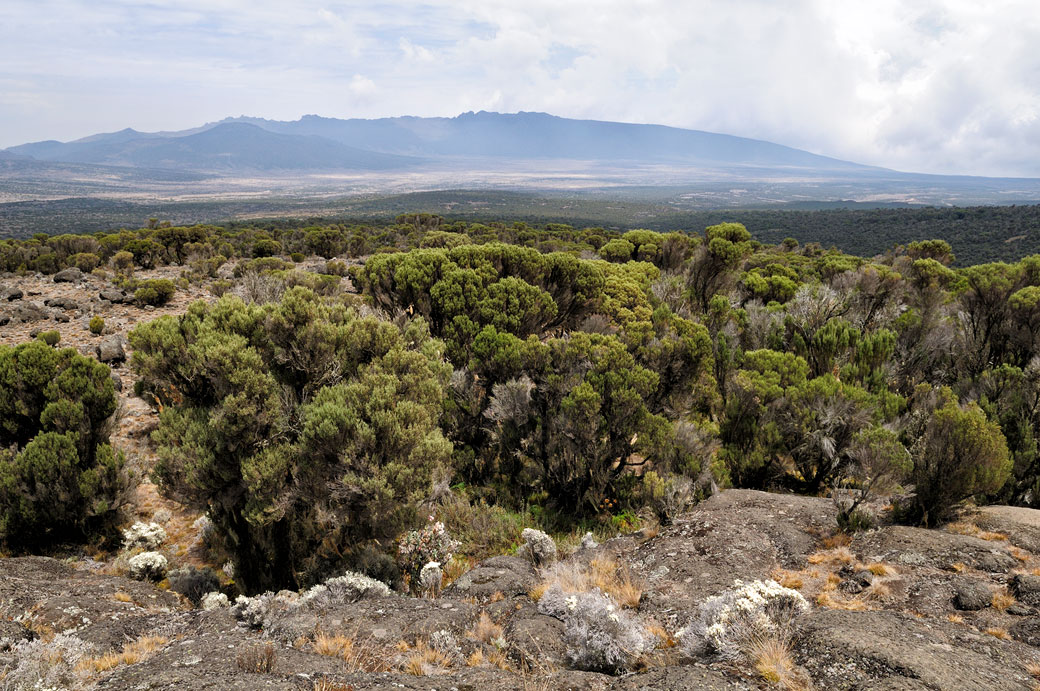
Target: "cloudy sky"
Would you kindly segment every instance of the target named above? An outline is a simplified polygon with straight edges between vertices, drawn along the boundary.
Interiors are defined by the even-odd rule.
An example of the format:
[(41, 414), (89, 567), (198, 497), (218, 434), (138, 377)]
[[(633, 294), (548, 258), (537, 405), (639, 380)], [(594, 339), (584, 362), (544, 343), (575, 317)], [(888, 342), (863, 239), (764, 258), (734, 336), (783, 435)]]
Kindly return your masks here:
[(44, 139), (68, 139), (129, 126), (144, 131), (181, 129), (239, 114), (291, 120), (309, 112), (332, 117), (451, 116), (468, 110), (543, 111), (562, 116), (664, 124), (765, 139), (845, 159), (918, 172), (1040, 176), (1040, 9), (1034, 0), (594, 0), (456, 0), (419, 3), (330, 0), (3, 0), (0, 4), (0, 147)]

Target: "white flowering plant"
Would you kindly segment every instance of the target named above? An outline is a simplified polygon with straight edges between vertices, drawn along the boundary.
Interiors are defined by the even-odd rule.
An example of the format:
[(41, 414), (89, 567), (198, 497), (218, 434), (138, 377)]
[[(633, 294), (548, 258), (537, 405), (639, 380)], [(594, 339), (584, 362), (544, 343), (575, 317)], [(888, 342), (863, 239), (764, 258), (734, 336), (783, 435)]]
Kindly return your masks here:
[(584, 592), (567, 594), (557, 583), (546, 590), (539, 601), (539, 612), (558, 619), (564, 623), (564, 639), (567, 646), (567, 654), (574, 668), (613, 674), (631, 669), (639, 658), (653, 648), (652, 638), (647, 634), (645, 626), (638, 616), (622, 608), (609, 596), (597, 588)]
[(791, 622), (811, 606), (798, 591), (784, 587), (772, 580), (745, 582), (736, 580), (732, 589), (708, 599), (701, 604), (695, 617), (689, 624), (678, 632), (678, 638), (684, 652), (690, 655), (708, 653), (731, 659), (738, 657), (753, 640), (768, 636), (783, 636)]
[(398, 551), (399, 561), (403, 571), (409, 575), (413, 584), (418, 584), (418, 578), (423, 568), (430, 563), (447, 564), (461, 543), (451, 537), (442, 522), (435, 520), (435, 516), (429, 515), (427, 524), (422, 529), (410, 531), (401, 539)]

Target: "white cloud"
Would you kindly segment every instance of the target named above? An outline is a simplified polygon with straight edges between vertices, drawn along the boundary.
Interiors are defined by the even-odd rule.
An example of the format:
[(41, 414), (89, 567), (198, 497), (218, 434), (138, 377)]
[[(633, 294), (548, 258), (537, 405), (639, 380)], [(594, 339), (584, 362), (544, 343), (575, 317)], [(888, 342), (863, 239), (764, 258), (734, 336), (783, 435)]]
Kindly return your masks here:
[(826, 0), (567, 0), (433, 0), (424, 3), (327, 0), (181, 0), (177, 2), (116, 0), (6, 0), (0, 7), (0, 83), (18, 86), (0, 100), (0, 147), (48, 137), (65, 139), (130, 126), (142, 129), (178, 129), (240, 113), (287, 119), (311, 112), (331, 116), (452, 115), (468, 109), (542, 110), (565, 116), (660, 123), (756, 137), (866, 163), (927, 172), (1040, 175), (1040, 50), (1040, 16), (1032, 0), (876, 0), (867, 4)]

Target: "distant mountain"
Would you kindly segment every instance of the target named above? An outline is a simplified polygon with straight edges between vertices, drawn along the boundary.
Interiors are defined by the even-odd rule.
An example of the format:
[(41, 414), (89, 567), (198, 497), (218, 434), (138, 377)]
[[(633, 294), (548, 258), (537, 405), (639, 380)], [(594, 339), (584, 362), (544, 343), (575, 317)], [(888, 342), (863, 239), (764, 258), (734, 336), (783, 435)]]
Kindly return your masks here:
[(384, 170), (416, 165), (417, 159), (359, 149), (331, 140), (313, 136), (280, 134), (243, 122), (226, 122), (186, 136), (141, 133), (128, 129), (116, 133), (96, 135), (65, 144), (51, 141), (28, 144), (10, 148), (9, 152), (43, 161), (223, 172), (288, 170)]
[(528, 159), (571, 159), (634, 163), (665, 163), (710, 166), (743, 166), (816, 169), (821, 170), (866, 170), (871, 168), (760, 140), (665, 126), (563, 118), (543, 113), (525, 112), (506, 114), (481, 111), (465, 113), (453, 118), (398, 117), (368, 120), (362, 119), (345, 120), (308, 115), (296, 121), (288, 122), (249, 118), (230, 119), (223, 122), (247, 122), (278, 133), (320, 136), (352, 146), (390, 153), (428, 157), (462, 157)]
[(759, 140), (665, 126), (568, 119), (542, 113), (499, 114), (481, 111), (450, 118), (405, 117), (344, 120), (311, 115), (289, 122), (243, 117), (230, 119), (181, 132), (144, 133), (129, 129), (87, 137), (71, 142), (44, 141), (12, 147), (6, 152), (43, 161), (223, 172), (293, 170), (387, 170), (425, 165), (454, 165), (479, 160), (486, 163), (549, 160), (600, 162), (623, 168), (635, 168), (649, 164), (720, 169), (837, 172), (866, 175), (881, 170)]

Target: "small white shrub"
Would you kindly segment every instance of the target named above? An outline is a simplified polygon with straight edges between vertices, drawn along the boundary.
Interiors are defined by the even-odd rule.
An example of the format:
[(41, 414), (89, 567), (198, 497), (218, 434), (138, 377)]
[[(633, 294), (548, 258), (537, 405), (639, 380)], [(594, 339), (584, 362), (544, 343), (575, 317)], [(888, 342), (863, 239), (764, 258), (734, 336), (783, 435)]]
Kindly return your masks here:
[(200, 607), (204, 610), (212, 610), (227, 607), (229, 606), (229, 601), (227, 596), (222, 593), (214, 591), (203, 596), (200, 602)]
[(62, 689), (75, 688), (80, 680), (75, 672), (76, 665), (84, 658), (94, 653), (93, 646), (73, 636), (59, 633), (47, 643), (40, 639), (19, 642), (11, 649), (10, 667), (6, 668), (0, 667), (0, 688), (16, 690), (29, 689)]
[(597, 588), (586, 592), (567, 594), (557, 583), (546, 590), (539, 601), (539, 612), (560, 619), (564, 624), (564, 639), (570, 661), (578, 669), (612, 674), (630, 669), (638, 657), (652, 649), (653, 641), (646, 631), (643, 622), (635, 615), (623, 609), (611, 598)]
[(458, 548), (460, 543), (451, 537), (442, 523), (434, 520), (434, 516), (430, 515), (428, 524), (421, 529), (408, 532), (401, 540), (398, 551), (400, 563), (404, 570), (412, 577), (413, 588), (417, 587), (421, 571), (425, 565), (434, 562), (443, 564), (448, 562)]
[(677, 634), (684, 653), (689, 655), (716, 654), (729, 659), (736, 659), (752, 640), (766, 636), (782, 635), (794, 618), (809, 609), (809, 604), (799, 592), (782, 586), (771, 580), (746, 583), (738, 580), (734, 584), (734, 588), (719, 595), (711, 597), (701, 604), (693, 620)]
[(165, 576), (167, 571), (168, 563), (166, 557), (157, 552), (151, 551), (139, 554), (132, 557), (128, 560), (128, 575), (132, 578), (138, 580), (144, 580), (161, 581)]
[(137, 522), (123, 532), (123, 548), (129, 550), (139, 548), (149, 551), (153, 551), (163, 544), (167, 538), (167, 533), (159, 523), (153, 522), (149, 523)]
[(422, 593), (428, 593), (436, 596), (440, 591), (443, 578), (443, 573), (440, 563), (436, 562), (428, 562), (422, 569), (419, 574), (418, 583), (419, 588)]
[(557, 554), (556, 544), (550, 536), (543, 532), (532, 528), (525, 528), (520, 535), (524, 541), (518, 551), (519, 555), (532, 561), (536, 566), (547, 565), (556, 560)]

